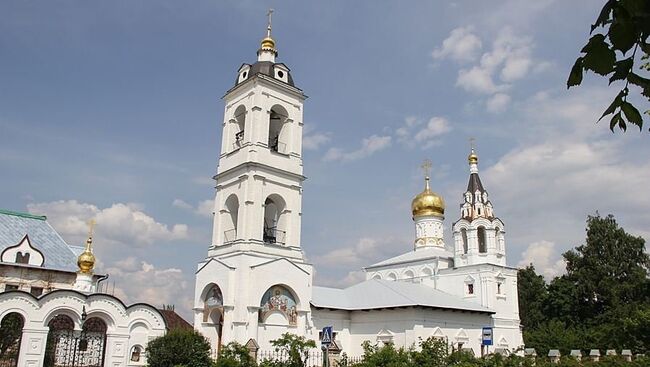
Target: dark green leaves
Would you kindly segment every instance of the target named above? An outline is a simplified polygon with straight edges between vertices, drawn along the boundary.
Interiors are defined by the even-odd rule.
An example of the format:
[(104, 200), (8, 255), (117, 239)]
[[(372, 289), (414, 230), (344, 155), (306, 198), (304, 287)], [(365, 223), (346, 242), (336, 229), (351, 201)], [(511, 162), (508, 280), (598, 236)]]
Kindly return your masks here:
[[(649, 60), (650, 48), (650, 0), (607, 0), (591, 29), (592, 34), (597, 28), (603, 27), (601, 33), (593, 34), (587, 43), (581, 50), (582, 55), (576, 59), (567, 80), (567, 88), (582, 84), (584, 72), (588, 70), (602, 76), (607, 76), (610, 84), (622, 80), (625, 84), (621, 91), (599, 119), (598, 122), (608, 115), (612, 115), (609, 128), (613, 130), (617, 126), (625, 132), (628, 123), (636, 125), (641, 129), (643, 124), (643, 117), (632, 103), (636, 100), (628, 101), (627, 97), (629, 92), (628, 85), (632, 84), (641, 88), (641, 93), (650, 103), (650, 79), (635, 73), (635, 60), (641, 60), (640, 74), (650, 72), (650, 64)], [(650, 115), (650, 109), (644, 113)], [(617, 59), (621, 55), (626, 58)]]
[(583, 58), (579, 57), (576, 61), (574, 65), (571, 70), (569, 77), (567, 81), (567, 88), (581, 84), (583, 77), (583, 65), (582, 67)]
[(609, 31), (609, 38), (611, 42), (614, 49), (619, 50), (624, 54), (628, 51), (634, 46), (638, 39), (638, 34), (636, 28), (633, 23), (627, 21), (623, 21), (612, 24)]
[(615, 52), (609, 46), (605, 41), (605, 36), (601, 34), (597, 34), (592, 36), (587, 45), (581, 50), (585, 55), (583, 59), (583, 67), (596, 73), (602, 75), (606, 75), (612, 72), (616, 58)]

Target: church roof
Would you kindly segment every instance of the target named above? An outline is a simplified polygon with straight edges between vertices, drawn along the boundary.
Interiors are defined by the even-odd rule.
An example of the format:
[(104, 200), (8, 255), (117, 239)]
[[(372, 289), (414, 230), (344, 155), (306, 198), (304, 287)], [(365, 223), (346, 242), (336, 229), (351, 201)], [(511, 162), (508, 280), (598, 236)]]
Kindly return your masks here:
[(0, 253), (9, 247), (15, 246), (27, 235), (32, 246), (40, 251), (43, 255), (45, 260), (42, 268), (62, 271), (73, 272), (77, 271), (77, 256), (70, 247), (48, 223), (45, 216), (39, 216), (0, 209)]
[(314, 286), (311, 304), (315, 307), (320, 308), (344, 310), (366, 310), (405, 307), (421, 307), (489, 313), (494, 313), (494, 311), (477, 304), (464, 300), (458, 297), (419, 283), (371, 279), (344, 289), (339, 289)]
[[(275, 79), (274, 70), (274, 65), (280, 65), (289, 70), (289, 68), (285, 64), (281, 63), (276, 63), (269, 61), (258, 61), (251, 65), (248, 74), (249, 72), (249, 79), (258, 74), (262, 74), (271, 77)], [(295, 87), (292, 77), (290, 72), (287, 72), (287, 84)], [(238, 84), (237, 80), (235, 84)]]
[(411, 251), (379, 262), (371, 265), (364, 269), (369, 269), (391, 265), (415, 262), (426, 260), (439, 257), (448, 258), (453, 258), (453, 253), (442, 248), (432, 247), (431, 248), (419, 249), (416, 251)]
[(482, 193), (486, 191), (484, 189), (478, 173), (471, 173), (470, 176), (467, 189), (468, 192), (474, 193), (478, 191)]

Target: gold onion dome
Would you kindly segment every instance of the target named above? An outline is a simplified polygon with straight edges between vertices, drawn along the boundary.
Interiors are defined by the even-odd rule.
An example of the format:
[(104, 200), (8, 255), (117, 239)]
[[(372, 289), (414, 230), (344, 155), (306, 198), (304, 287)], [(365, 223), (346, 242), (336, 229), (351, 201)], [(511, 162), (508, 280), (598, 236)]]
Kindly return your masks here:
[(261, 49), (269, 49), (275, 51), (275, 42), (270, 36), (266, 36), (261, 42)]
[(429, 181), (430, 181), (429, 177), (425, 177), (425, 189), (412, 200), (411, 208), (413, 217), (424, 216), (437, 216), (441, 217), (444, 216), (445, 204), (443, 198), (430, 189)]
[(94, 221), (90, 221), (90, 228), (88, 238), (86, 242), (85, 250), (79, 255), (77, 262), (78, 267), (80, 273), (88, 274), (92, 273), (95, 265), (96, 259), (92, 251), (92, 234), (94, 225)]
[(469, 164), (477, 164), (478, 162), (478, 156), (475, 152), (473, 148), (472, 147), (471, 152), (468, 157), (468, 160)]

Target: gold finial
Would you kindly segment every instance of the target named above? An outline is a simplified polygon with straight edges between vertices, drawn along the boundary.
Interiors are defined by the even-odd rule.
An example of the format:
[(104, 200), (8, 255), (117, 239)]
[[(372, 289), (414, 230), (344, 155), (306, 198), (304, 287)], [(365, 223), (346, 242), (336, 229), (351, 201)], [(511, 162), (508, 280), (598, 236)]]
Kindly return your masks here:
[(470, 150), (471, 148), (470, 154), (468, 157), (468, 161), (470, 165), (473, 164), (477, 164), (478, 162), (478, 156), (475, 152), (475, 138), (472, 137), (469, 139), (470, 143)]
[(277, 50), (275, 50), (275, 42), (271, 36), (272, 24), (272, 15), (274, 11), (272, 8), (268, 10), (267, 15), (268, 18), (267, 33), (266, 37), (261, 41), (261, 47), (260, 51), (262, 50), (266, 50), (271, 51), (277, 54)]
[(429, 178), (431, 167), (432, 169), (432, 163), (429, 159), (425, 159), (422, 164), (421, 167), (424, 173), (425, 177), (425, 190), (430, 190), (430, 186), (429, 184), (430, 176)]
[(96, 260), (94, 255), (92, 252), (92, 238), (96, 221), (92, 218), (88, 223), (89, 227), (89, 231), (88, 236), (86, 243), (85, 250), (79, 255), (77, 264), (79, 268), (79, 272), (87, 274), (91, 274), (94, 268), (95, 262)]
[(271, 38), (272, 22), (272, 14), (274, 11), (274, 9), (270, 8), (267, 13), (268, 19), (267, 33), (267, 37)]

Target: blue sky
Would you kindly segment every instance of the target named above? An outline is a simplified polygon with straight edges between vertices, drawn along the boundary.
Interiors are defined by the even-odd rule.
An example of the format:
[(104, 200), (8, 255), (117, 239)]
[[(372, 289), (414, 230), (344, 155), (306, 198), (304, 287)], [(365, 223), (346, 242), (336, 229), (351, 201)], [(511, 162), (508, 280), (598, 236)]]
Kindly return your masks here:
[(618, 91), (606, 88), (606, 81), (590, 75), (579, 89), (565, 90), (565, 79), (602, 4), (598, 1), (582, 2), (501, 0), (492, 2), (282, 1), (167, 1), (17, 1), (0, 3), (0, 204), (1, 208), (44, 214), (71, 244), (83, 243), (86, 221), (93, 217), (98, 221), (96, 246), (101, 271), (110, 273), (118, 294), (133, 302), (172, 303), (188, 315), (196, 263), (205, 256), (211, 234), (210, 203), (219, 148), (223, 106), (221, 96), (233, 85), (240, 63), (252, 61), (264, 32), (266, 9), (275, 8), (273, 33), (282, 61), (289, 66), (296, 83), (309, 97), (305, 105), (306, 147), (304, 154), (303, 248), (317, 269), (316, 283), (342, 287), (361, 278), (360, 267), (412, 249), (413, 227), (409, 211), (410, 199), (422, 189), (421, 162), (426, 158), (433, 160), (433, 187), (447, 201), (446, 233), (459, 215), (458, 205), (467, 180), (468, 138), (476, 137), (482, 178), (499, 217), (506, 223), (508, 263), (514, 266), (533, 261), (547, 277), (561, 271), (560, 253), (583, 241), (586, 215), (613, 213), (627, 230), (649, 239), (650, 173), (648, 137), (632, 129), (626, 134), (611, 134), (606, 126), (593, 124)]

